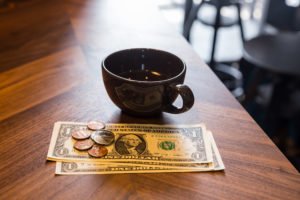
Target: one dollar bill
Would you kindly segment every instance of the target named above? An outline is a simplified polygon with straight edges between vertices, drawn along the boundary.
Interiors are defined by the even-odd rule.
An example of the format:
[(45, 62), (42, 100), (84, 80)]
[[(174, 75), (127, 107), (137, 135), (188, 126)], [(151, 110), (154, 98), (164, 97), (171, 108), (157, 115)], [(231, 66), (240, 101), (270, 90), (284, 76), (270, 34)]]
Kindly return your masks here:
[(144, 162), (122, 163), (106, 163), (102, 164), (98, 163), (74, 162), (57, 162), (56, 167), (56, 174), (63, 175), (70, 175), (93, 174), (111, 174), (134, 173), (152, 173), (175, 172), (194, 172), (215, 171), (224, 170), (225, 168), (219, 152), (215, 142), (211, 133), (209, 131), (211, 141), (211, 145), (213, 156), (213, 163), (202, 163), (198, 164), (198, 163), (187, 164), (181, 163), (183, 164), (173, 163), (175, 164), (169, 163), (150, 163)]
[[(96, 158), (90, 157), (86, 151), (78, 151), (72, 147), (75, 141), (71, 136), (72, 131), (80, 129), (87, 129), (87, 123), (61, 122), (57, 122), (54, 127), (47, 157), (47, 160), (67, 162), (97, 162), (101, 163), (110, 162), (147, 162), (151, 163), (155, 162), (160, 163), (208, 163), (212, 162), (212, 154), (209, 137), (203, 124), (193, 125), (160, 125), (138, 124), (106, 124), (106, 129), (112, 131), (115, 135), (115, 140), (114, 144), (107, 146), (108, 154), (101, 158)], [(130, 138), (131, 137), (138, 138), (139, 144), (133, 149), (127, 149), (125, 144), (124, 146), (125, 138)]]

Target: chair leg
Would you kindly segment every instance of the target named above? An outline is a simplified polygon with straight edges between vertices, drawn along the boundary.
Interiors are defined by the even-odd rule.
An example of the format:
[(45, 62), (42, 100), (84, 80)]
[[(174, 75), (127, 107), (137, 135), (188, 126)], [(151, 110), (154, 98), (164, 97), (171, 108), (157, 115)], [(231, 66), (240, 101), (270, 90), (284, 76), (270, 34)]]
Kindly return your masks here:
[(215, 65), (215, 61), (214, 56), (215, 55), (216, 43), (218, 30), (220, 26), (221, 14), (221, 8), (219, 5), (217, 8), (215, 23), (214, 28), (214, 32), (213, 39), (212, 48), (210, 62), (210, 67), (214, 68), (212, 67)]
[(238, 16), (238, 23), (240, 28), (240, 32), (243, 45), (245, 41), (244, 30), (241, 17), (241, 7), (240, 3), (237, 3), (236, 6), (237, 6)]
[(184, 24), (183, 31), (183, 36), (188, 40), (186, 41), (190, 41), (190, 34), (191, 28), (193, 24), (194, 21), (197, 17), (198, 12), (203, 3), (202, 1), (201, 3), (196, 6), (193, 6)]

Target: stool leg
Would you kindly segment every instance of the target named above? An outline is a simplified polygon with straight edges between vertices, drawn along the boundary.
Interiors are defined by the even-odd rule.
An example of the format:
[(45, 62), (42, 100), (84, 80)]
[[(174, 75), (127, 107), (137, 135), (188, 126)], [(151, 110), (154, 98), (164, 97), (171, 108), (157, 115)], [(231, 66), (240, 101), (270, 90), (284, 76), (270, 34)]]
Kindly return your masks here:
[[(251, 70), (253, 71), (249, 71), (248, 78), (250, 80), (246, 80), (244, 83), (244, 87), (245, 91), (245, 99), (243, 103), (246, 107), (249, 102), (254, 101), (255, 98), (257, 94), (257, 90), (259, 86), (260, 82), (261, 83), (265, 76), (265, 72), (264, 71), (260, 69), (255, 67), (255, 68)], [(247, 81), (247, 84), (245, 84), (246, 81)]]
[(194, 21), (197, 17), (198, 12), (203, 3), (202, 1), (201, 3), (196, 6), (193, 6), (189, 13), (187, 18), (185, 22), (184, 23), (183, 32), (183, 36), (188, 40), (186, 41), (190, 41), (190, 34), (191, 28), (193, 24)]
[(274, 86), (273, 93), (272, 95), (270, 104), (267, 109), (266, 113), (265, 124), (267, 125), (268, 133), (271, 138), (276, 138), (280, 140), (276, 143), (280, 148), (285, 147), (284, 143), (287, 139), (287, 136), (286, 131), (281, 131), (280, 128), (282, 128), (286, 126), (286, 122), (288, 118), (284, 117), (283, 113), (283, 105), (288, 103), (290, 92), (288, 86), (290, 82), (290, 77), (279, 77), (279, 79), (274, 81)]
[(184, 16), (183, 27), (184, 29), (184, 26), (187, 20), (191, 10), (193, 6), (193, 0), (186, 0), (185, 3)]
[(250, 17), (251, 15), (251, 19), (254, 19), (254, 12), (256, 5), (256, 1), (258, 0), (252, 0), (251, 5), (251, 12), (250, 10), (251, 14)]
[(245, 40), (244, 31), (244, 30), (241, 17), (241, 7), (240, 3), (237, 3), (236, 6), (237, 6), (238, 16), (238, 22), (240, 29), (241, 38), (244, 45)]
[(216, 45), (217, 36), (218, 30), (220, 26), (221, 14), (221, 6), (217, 6), (216, 19), (215, 18), (214, 32), (213, 39), (212, 48), (210, 62), (210, 67), (214, 68), (213, 67), (215, 63), (214, 57)]

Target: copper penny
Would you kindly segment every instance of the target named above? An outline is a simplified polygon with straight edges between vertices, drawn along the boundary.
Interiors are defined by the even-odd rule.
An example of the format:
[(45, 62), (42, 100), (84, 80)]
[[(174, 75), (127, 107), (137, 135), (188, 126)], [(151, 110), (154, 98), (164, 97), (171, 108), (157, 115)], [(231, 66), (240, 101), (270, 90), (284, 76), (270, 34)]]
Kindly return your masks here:
[(74, 148), (81, 151), (90, 149), (94, 144), (94, 142), (90, 139), (86, 139), (84, 140), (78, 141), (74, 144)]
[(105, 128), (105, 124), (103, 122), (97, 121), (90, 121), (89, 123), (88, 121), (87, 127), (92, 130), (100, 130)]
[(95, 131), (91, 136), (91, 139), (96, 143), (102, 145), (110, 145), (115, 140), (115, 136), (114, 136), (113, 132), (106, 130)]
[(89, 138), (91, 134), (91, 131), (87, 130), (74, 130), (72, 133), (72, 137), (75, 139), (80, 140)]
[(106, 155), (107, 155), (108, 151), (107, 148), (100, 145), (94, 144), (90, 150), (88, 150), (88, 153), (90, 156), (98, 158), (103, 157)]

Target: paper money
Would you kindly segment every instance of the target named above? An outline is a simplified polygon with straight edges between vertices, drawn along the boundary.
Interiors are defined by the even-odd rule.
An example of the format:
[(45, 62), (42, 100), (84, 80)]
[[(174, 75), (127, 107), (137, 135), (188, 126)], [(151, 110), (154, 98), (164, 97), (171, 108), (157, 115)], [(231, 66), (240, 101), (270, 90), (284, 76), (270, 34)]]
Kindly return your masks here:
[(133, 173), (151, 173), (174, 172), (192, 172), (211, 171), (224, 170), (225, 168), (213, 137), (209, 131), (210, 144), (212, 149), (213, 157), (213, 162), (211, 163), (194, 164), (162, 163), (155, 163), (157, 162), (150, 163), (144, 162), (122, 163), (107, 163), (103, 164), (97, 163), (72, 162), (57, 162), (56, 167), (56, 174), (65, 175), (95, 174), (110, 174)]
[[(133, 166), (120, 163), (112, 164), (104, 165), (106, 164), (85, 163), (67, 162), (57, 162), (56, 169), (56, 174), (65, 175), (69, 175), (90, 174), (114, 174), (135, 173), (153, 173), (174, 172), (190, 172), (194, 171), (195, 172), (200, 171), (200, 170), (180, 169), (166, 168), (162, 168), (158, 166)], [(203, 171), (210, 171), (208, 170), (202, 170)]]
[(86, 152), (78, 151), (73, 148), (74, 140), (71, 136), (72, 130), (85, 130), (88, 124), (84, 123), (63, 122), (56, 122), (54, 128), (47, 157), (48, 160), (68, 162), (96, 162), (100, 163), (111, 162), (130, 162), (167, 163), (207, 163), (212, 162), (212, 152), (210, 146), (210, 141), (206, 133), (204, 124), (192, 125), (182, 125), (178, 126), (170, 125), (157, 125), (135, 124), (106, 124), (106, 130), (112, 131), (115, 135), (115, 142), (113, 145), (107, 146), (108, 154), (102, 158), (91, 158)]
[(220, 154), (215, 141), (213, 136), (212, 132), (208, 131), (210, 140), (211, 142), (212, 153), (213, 157), (214, 169), (215, 171), (224, 170), (225, 168), (225, 167)]
[(225, 168), (219, 152), (212, 134), (209, 130), (207, 133), (207, 134), (210, 141), (210, 147), (212, 151), (213, 158), (213, 162), (207, 163), (159, 163), (155, 162), (151, 163), (145, 162), (136, 162), (126, 163), (127, 165), (144, 166), (150, 166), (159, 165), (160, 167), (167, 168), (194, 169), (192, 170), (199, 169), (201, 172), (203, 169), (208, 170), (224, 170)]

